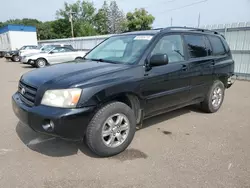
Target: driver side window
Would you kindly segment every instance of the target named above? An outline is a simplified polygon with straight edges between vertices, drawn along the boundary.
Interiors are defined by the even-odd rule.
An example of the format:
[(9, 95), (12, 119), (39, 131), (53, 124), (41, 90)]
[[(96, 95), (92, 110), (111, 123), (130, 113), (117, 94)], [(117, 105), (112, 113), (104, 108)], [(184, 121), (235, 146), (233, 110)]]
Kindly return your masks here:
[(61, 47), (58, 47), (53, 50), (51, 51), (54, 53), (58, 53), (65, 52), (65, 48)]
[(169, 59), (169, 63), (172, 63), (182, 61), (184, 60), (184, 53), (182, 39), (180, 35), (168, 35), (166, 36), (165, 36), (160, 39), (151, 53), (151, 56), (157, 54), (167, 54)]

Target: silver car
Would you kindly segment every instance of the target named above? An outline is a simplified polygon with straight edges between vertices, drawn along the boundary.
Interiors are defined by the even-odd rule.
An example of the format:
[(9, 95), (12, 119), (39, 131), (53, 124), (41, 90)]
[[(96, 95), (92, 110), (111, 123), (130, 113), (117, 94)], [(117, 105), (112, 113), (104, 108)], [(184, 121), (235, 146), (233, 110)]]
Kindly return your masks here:
[(29, 55), (22, 57), (21, 62), (25, 64), (31, 64), (32, 66), (40, 68), (49, 65), (66, 62), (68, 61), (79, 60), (83, 58), (87, 52), (85, 51), (77, 51), (71, 48), (65, 47), (54, 47), (53, 49), (39, 53)]

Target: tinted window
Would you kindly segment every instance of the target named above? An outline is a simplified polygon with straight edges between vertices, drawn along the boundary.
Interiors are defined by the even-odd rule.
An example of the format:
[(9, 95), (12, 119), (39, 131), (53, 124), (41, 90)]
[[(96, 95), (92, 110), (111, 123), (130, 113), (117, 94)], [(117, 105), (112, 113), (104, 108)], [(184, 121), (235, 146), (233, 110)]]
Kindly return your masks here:
[(65, 52), (71, 52), (74, 51), (70, 48), (64, 48)]
[(154, 49), (151, 54), (151, 56), (157, 54), (167, 54), (169, 59), (169, 63), (181, 61), (185, 60), (184, 59), (183, 46), (182, 39), (180, 35), (169, 35), (162, 37), (156, 45)]
[(220, 38), (215, 36), (209, 36), (209, 40), (210, 40), (212, 47), (214, 56), (215, 55), (221, 55), (225, 54), (225, 49), (223, 44)]
[(212, 48), (210, 42), (208, 38), (204, 36), (206, 48), (208, 56), (212, 55)]
[(185, 35), (184, 37), (188, 47), (188, 51), (190, 56), (190, 58), (195, 58), (204, 57), (208, 55), (207, 49), (206, 46), (205, 37), (201, 35)]
[(59, 53), (66, 52), (68, 50), (66, 48), (62, 47), (57, 47), (53, 49), (52, 52), (55, 53)]

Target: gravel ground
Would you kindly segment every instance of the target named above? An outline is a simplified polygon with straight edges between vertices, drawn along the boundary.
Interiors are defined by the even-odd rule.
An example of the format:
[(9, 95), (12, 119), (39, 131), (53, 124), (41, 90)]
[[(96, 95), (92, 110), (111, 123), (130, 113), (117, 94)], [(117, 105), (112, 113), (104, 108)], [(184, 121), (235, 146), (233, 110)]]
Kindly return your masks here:
[(224, 103), (220, 111), (214, 114), (206, 114), (201, 112), (195, 107), (189, 107), (146, 120), (143, 128), (137, 132), (131, 146), (124, 152), (117, 156), (103, 159), (95, 157), (82, 143), (69, 142), (38, 134), (19, 123), (12, 111), (11, 104), (11, 96), (17, 89), (18, 80), (22, 74), (33, 69), (18, 63), (7, 62), (0, 58), (0, 83), (2, 88), (0, 94), (2, 100), (0, 108), (1, 114), (0, 145), (0, 187), (9, 188), (17, 187), (22, 188), (101, 188), (119, 188), (149, 188), (186, 187), (197, 188), (206, 187), (213, 188), (222, 187), (229, 188), (233, 187), (242, 188), (250, 187), (250, 82), (238, 81), (227, 91)]

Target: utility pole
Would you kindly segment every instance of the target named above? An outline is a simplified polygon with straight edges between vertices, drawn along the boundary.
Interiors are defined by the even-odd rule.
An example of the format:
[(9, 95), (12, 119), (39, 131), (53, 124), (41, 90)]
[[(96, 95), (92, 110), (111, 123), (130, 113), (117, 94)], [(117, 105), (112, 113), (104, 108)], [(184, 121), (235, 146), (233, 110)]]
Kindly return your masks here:
[(173, 18), (171, 16), (171, 27), (173, 24)]
[(198, 29), (200, 26), (200, 14), (199, 12), (198, 21)]
[(73, 14), (75, 14), (75, 12), (69, 12), (69, 20), (71, 24), (71, 30), (72, 38), (74, 38), (74, 34), (73, 21)]

